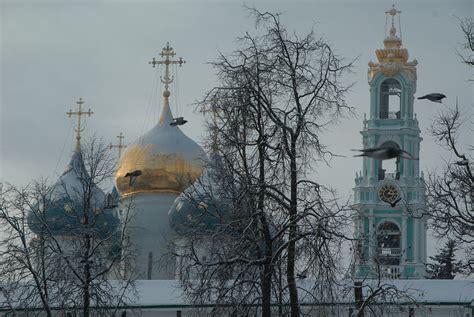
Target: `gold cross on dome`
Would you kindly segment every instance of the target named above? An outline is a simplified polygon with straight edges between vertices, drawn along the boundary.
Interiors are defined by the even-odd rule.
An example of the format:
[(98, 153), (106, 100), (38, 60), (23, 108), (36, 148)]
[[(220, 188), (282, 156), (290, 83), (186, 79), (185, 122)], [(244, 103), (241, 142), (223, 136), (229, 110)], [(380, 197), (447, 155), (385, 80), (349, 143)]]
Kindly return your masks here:
[(170, 76), (169, 69), (169, 65), (173, 64), (177, 64), (181, 67), (184, 63), (186, 63), (181, 57), (177, 60), (171, 60), (170, 57), (174, 57), (176, 54), (173, 49), (173, 48), (169, 46), (169, 42), (168, 42), (166, 47), (164, 47), (159, 55), (165, 59), (161, 61), (159, 61), (154, 58), (148, 63), (150, 64), (154, 67), (156, 67), (156, 65), (161, 65), (161, 64), (165, 65), (165, 72), (164, 77), (161, 78), (162, 83), (166, 84), (165, 85), (165, 91), (168, 91), (169, 85), (171, 82), (172, 84), (174, 77)]
[(111, 143), (108, 145), (109, 149), (116, 148), (118, 148), (119, 155), (119, 159), (121, 156), (121, 152), (122, 148), (125, 148), (126, 146), (122, 144), (122, 139), (126, 138), (123, 135), (121, 131), (120, 134), (117, 136), (115, 136), (119, 139), (118, 144), (114, 145)]
[(393, 4), (391, 9), (388, 11), (386, 11), (386, 15), (387, 14), (391, 15), (392, 19), (392, 27), (394, 27), (394, 19), (395, 15), (399, 14), (402, 12), (395, 9), (395, 5)]
[(78, 116), (78, 122), (77, 126), (74, 130), (76, 133), (76, 148), (80, 149), (80, 146), (81, 132), (84, 131), (84, 128), (81, 128), (81, 118), (83, 115), (87, 115), (90, 117), (93, 113), (90, 108), (88, 111), (82, 111), (82, 104), (84, 104), (84, 102), (81, 97), (80, 99), (75, 103), (79, 105), (79, 107), (78, 111), (73, 112), (72, 110), (66, 113), (69, 117), (76, 115)]

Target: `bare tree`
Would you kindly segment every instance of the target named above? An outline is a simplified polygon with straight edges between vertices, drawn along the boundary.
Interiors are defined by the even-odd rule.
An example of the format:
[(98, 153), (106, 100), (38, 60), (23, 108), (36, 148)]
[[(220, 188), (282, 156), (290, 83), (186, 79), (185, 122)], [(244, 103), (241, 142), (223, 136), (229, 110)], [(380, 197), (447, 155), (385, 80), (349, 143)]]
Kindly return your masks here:
[[(324, 40), (316, 39), (313, 31), (301, 37), (290, 33), (280, 24), (280, 15), (249, 9), (256, 20), (259, 35), (245, 34), (239, 41), (241, 48), (228, 55), (221, 55), (214, 64), (221, 84), (210, 92), (201, 105), (204, 111), (213, 113), (210, 129), (213, 148), (221, 162), (218, 181), (227, 192), (214, 198), (223, 200), (228, 212), (205, 235), (213, 247), (207, 250), (207, 261), (203, 261), (194, 247), (199, 234), (187, 232), (186, 267), (197, 271), (201, 280), (197, 286), (184, 276), (183, 283), (193, 299), (203, 298), (203, 293), (210, 294), (206, 298), (230, 299), (237, 299), (242, 304), (254, 304), (261, 308), (263, 316), (271, 316), (271, 302), (278, 298), (281, 304), (289, 304), (292, 317), (300, 315), (297, 280), (312, 276), (330, 281), (336, 276), (336, 252), (339, 240), (344, 238), (342, 223), (346, 220), (344, 206), (339, 206), (333, 191), (308, 176), (318, 160), (326, 162), (333, 155), (321, 142), (320, 135), (324, 128), (337, 121), (344, 110), (350, 110), (343, 98), (350, 86), (342, 83), (342, 75), (350, 70), (352, 63), (344, 63)], [(215, 285), (217, 272), (229, 273), (219, 280), (219, 288)], [(212, 216), (212, 213), (203, 208), (205, 214)]]
[[(464, 130), (468, 133), (472, 133), (472, 119), (468, 118), (464, 121), (462, 114), (457, 105), (454, 109), (447, 110), (440, 114), (431, 127), (431, 133), (439, 142), (441, 146), (448, 150), (453, 159), (448, 160), (443, 168), (440, 172), (431, 172), (427, 181), (427, 195), (428, 209), (432, 220), (431, 224), (436, 234), (440, 237), (452, 238), (469, 246), (474, 242), (474, 211), (473, 207), (474, 191), (474, 177), (472, 172), (473, 146), (471, 145), (463, 146), (459, 139)], [(465, 124), (471, 124), (467, 128)]]
[[(456, 240), (460, 247), (466, 247), (468, 262), (474, 261), (472, 243), (474, 239), (474, 180), (472, 171), (473, 153), (474, 147), (472, 143), (465, 144), (460, 136), (471, 135), (473, 131), (473, 125), (472, 114), (460, 110), (457, 101), (455, 107), (450, 107), (446, 110), (441, 112), (433, 122), (431, 128), (431, 135), (435, 137), (440, 146), (448, 151), (449, 157), (440, 171), (433, 171), (429, 173), (427, 184), (427, 212), (432, 219), (431, 226), (438, 237)], [(474, 26), (472, 18), (458, 18), (463, 37), (463, 52), (457, 52), (463, 62), (470, 67), (474, 66), (473, 60), (474, 42)]]
[(400, 303), (416, 305), (418, 307), (421, 305), (418, 297), (420, 292), (410, 286), (410, 284), (403, 286), (394, 280), (385, 280), (379, 276), (377, 279), (370, 279), (359, 281), (354, 284), (354, 289), (345, 287), (344, 292), (354, 292), (354, 299), (356, 303), (356, 308), (353, 313), (353, 316), (360, 317), (364, 317), (368, 312), (370, 316), (398, 315), (400, 313), (401, 307)]
[[(52, 316), (52, 304), (60, 294), (50, 290), (46, 269), (48, 265), (46, 260), (49, 256), (49, 250), (44, 246), (39, 253), (37, 247), (30, 248), (31, 237), (27, 222), (27, 212), (29, 204), (25, 205), (23, 197), (29, 197), (34, 205), (45, 200), (43, 195), (33, 196), (33, 193), (43, 193), (45, 189), (41, 181), (30, 186), (31, 192), (28, 188), (22, 189), (3, 185), (0, 200), (0, 208), (2, 224), (3, 239), (1, 243), (0, 271), (2, 283), (1, 292), (6, 301), (3, 306), (10, 307), (14, 313), (16, 308), (26, 307), (40, 303), (47, 316)], [(44, 243), (43, 239), (38, 243)]]
[[(471, 115), (461, 111), (456, 100), (456, 105), (445, 110), (438, 114), (431, 127), (431, 135), (435, 137), (440, 146), (447, 150), (450, 157), (439, 171), (435, 170), (429, 173), (427, 183), (427, 201), (428, 213), (432, 219), (431, 226), (438, 238), (445, 238), (457, 241), (460, 247), (467, 247), (468, 254), (472, 254), (472, 243), (474, 239), (474, 178), (472, 173), (473, 145), (464, 143), (461, 136), (465, 134), (473, 134), (473, 123)], [(458, 18), (463, 37), (463, 52), (457, 52), (463, 63), (471, 67), (474, 66), (473, 58), (474, 46), (474, 25), (471, 18)], [(468, 258), (468, 262), (474, 260)]]
[(465, 19), (458, 18), (463, 37), (462, 52), (457, 51), (458, 55), (465, 64), (469, 66), (474, 66), (474, 23), (472, 18), (463, 18)]
[(8, 281), (9, 288), (2, 289), (3, 293), (8, 293), (13, 309), (17, 306), (21, 308), (41, 307), (50, 317), (52, 307), (78, 311), (84, 316), (90, 316), (92, 309), (101, 309), (102, 315), (114, 315), (115, 309), (102, 310), (101, 307), (115, 307), (122, 302), (123, 290), (131, 285), (132, 280), (125, 280), (119, 285), (112, 285), (109, 279), (121, 278), (120, 271), (126, 260), (128, 241), (126, 237), (126, 228), (132, 206), (122, 206), (120, 219), (112, 197), (103, 193), (99, 186), (105, 186), (113, 173), (115, 164), (108, 151), (107, 147), (94, 139), (84, 148), (76, 147), (70, 164), (54, 185), (48, 185), (46, 181), (36, 181), (24, 188), (9, 185), (3, 190), (1, 198), (0, 215), (3, 231), (8, 234), (1, 242), (1, 253), (0, 273), (3, 281)]

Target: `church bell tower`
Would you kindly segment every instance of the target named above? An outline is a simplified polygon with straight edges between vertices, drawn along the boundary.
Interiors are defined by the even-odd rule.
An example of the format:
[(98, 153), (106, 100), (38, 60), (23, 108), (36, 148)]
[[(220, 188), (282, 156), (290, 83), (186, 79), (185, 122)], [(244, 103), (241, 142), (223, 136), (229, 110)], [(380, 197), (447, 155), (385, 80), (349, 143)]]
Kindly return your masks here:
[(363, 149), (385, 146), (397, 147), (409, 153), (414, 159), (398, 158), (384, 161), (367, 157), (363, 158), (362, 172), (356, 173), (354, 193), (355, 200), (354, 206), (357, 211), (355, 218), (355, 232), (358, 239), (355, 249), (354, 278), (387, 278), (391, 279), (424, 278), (426, 258), (426, 219), (422, 212), (425, 205), (425, 187), (423, 177), (420, 173), (419, 162), (420, 144), (422, 140), (418, 123), (414, 109), (414, 96), (416, 89), (416, 60), (408, 62), (408, 50), (402, 46), (401, 34), (397, 35), (395, 21), (401, 12), (393, 8), (385, 13), (391, 22), (388, 36), (384, 40), (384, 48), (376, 50), (377, 63), (369, 62), (368, 79), (370, 90), (370, 110), (369, 119), (365, 114), (362, 133)]

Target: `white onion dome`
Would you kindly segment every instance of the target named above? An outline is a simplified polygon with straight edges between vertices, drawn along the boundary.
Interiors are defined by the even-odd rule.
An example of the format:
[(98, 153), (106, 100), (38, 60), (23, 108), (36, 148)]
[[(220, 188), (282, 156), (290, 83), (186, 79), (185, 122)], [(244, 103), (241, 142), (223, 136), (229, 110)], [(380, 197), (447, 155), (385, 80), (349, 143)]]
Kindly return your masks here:
[(107, 237), (115, 234), (119, 226), (119, 219), (115, 210), (107, 207), (105, 194), (101, 189), (94, 185), (84, 165), (83, 159), (80, 147), (76, 147), (69, 164), (58, 180), (50, 189), (41, 205), (37, 205), (28, 213), (28, 224), (30, 229), (37, 234), (45, 233), (60, 236), (70, 236), (79, 234), (87, 229), (92, 236)]
[[(169, 125), (174, 121), (166, 95), (165, 100), (158, 124), (142, 137), (129, 146), (123, 154), (119, 162), (115, 178), (117, 190), (122, 197), (139, 193), (154, 192), (164, 192), (181, 193), (195, 181), (202, 174), (202, 161), (205, 157), (205, 153), (199, 145), (190, 138), (185, 135), (177, 125)], [(135, 172), (135, 176), (129, 176)]]
[(201, 177), (195, 181), (192, 185), (176, 198), (168, 213), (170, 227), (179, 235), (192, 232), (203, 234), (214, 231), (229, 215), (226, 196), (225, 186), (219, 180), (220, 174), (218, 160), (212, 156), (209, 165), (205, 168)]

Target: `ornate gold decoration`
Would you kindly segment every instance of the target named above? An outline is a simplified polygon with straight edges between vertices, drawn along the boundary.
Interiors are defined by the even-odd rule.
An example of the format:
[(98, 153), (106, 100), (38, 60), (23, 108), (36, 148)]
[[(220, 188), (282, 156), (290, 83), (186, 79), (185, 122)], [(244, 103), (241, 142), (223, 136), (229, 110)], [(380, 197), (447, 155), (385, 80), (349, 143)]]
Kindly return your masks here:
[(82, 104), (84, 104), (84, 102), (81, 97), (76, 103), (80, 106), (79, 107), (78, 111), (74, 112), (71, 110), (65, 114), (67, 114), (70, 118), (73, 114), (78, 116), (78, 123), (76, 129), (74, 130), (76, 133), (76, 149), (79, 149), (80, 147), (81, 132), (84, 131), (84, 128), (81, 128), (81, 118), (83, 115), (87, 115), (90, 117), (93, 113), (90, 108), (88, 111), (82, 111)]
[(416, 66), (418, 63), (415, 58), (412, 62), (408, 62), (409, 53), (407, 49), (402, 47), (402, 40), (396, 34), (396, 29), (394, 25), (394, 19), (396, 15), (401, 13), (401, 11), (396, 11), (394, 4), (391, 10), (385, 12), (390, 15), (392, 20), (389, 35), (384, 40), (384, 49), (376, 49), (376, 55), (379, 63), (375, 63), (371, 61), (368, 64), (369, 68), (368, 73), (368, 80), (371, 81), (378, 72), (381, 72), (388, 77), (392, 77), (403, 71), (411, 80), (416, 80)]
[(115, 136), (119, 139), (118, 144), (114, 145), (111, 143), (108, 145), (109, 149), (116, 148), (118, 148), (119, 155), (118, 153), (119, 159), (121, 156), (121, 152), (122, 148), (125, 148), (126, 146), (122, 144), (122, 139), (126, 138), (123, 135), (121, 131), (120, 134), (117, 136)]
[(394, 185), (390, 184), (385, 184), (380, 188), (378, 192), (379, 198), (383, 201), (388, 203), (392, 203), (398, 199), (399, 197), (399, 192), (397, 188)]
[[(117, 188), (121, 195), (125, 196), (141, 192), (167, 192), (180, 193), (194, 182), (202, 174), (202, 167), (194, 164), (184, 159), (178, 154), (168, 154), (152, 155), (151, 153), (155, 152), (153, 144), (148, 144), (142, 147), (136, 143), (128, 149), (126, 155), (120, 160), (118, 169), (116, 175), (116, 182)], [(137, 177), (133, 184), (130, 185), (129, 178), (124, 176), (129, 172), (135, 170), (141, 170), (141, 175)]]

